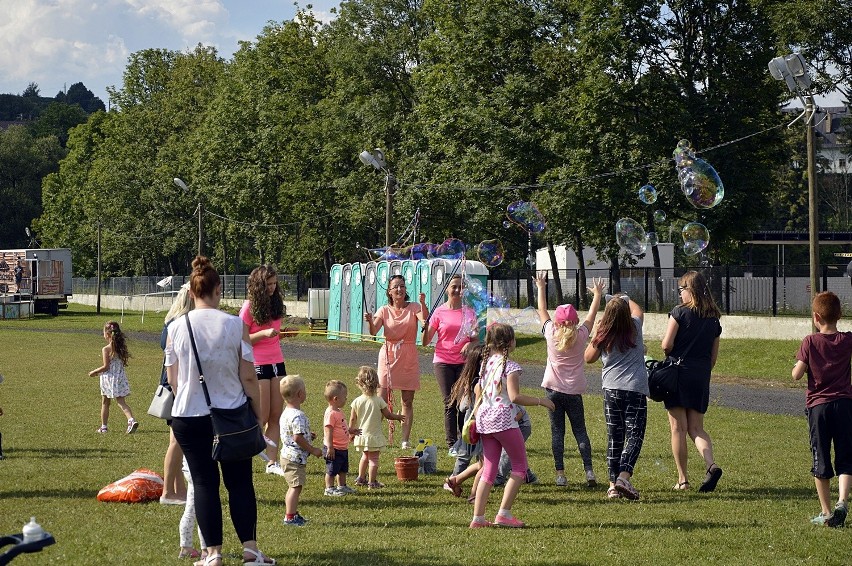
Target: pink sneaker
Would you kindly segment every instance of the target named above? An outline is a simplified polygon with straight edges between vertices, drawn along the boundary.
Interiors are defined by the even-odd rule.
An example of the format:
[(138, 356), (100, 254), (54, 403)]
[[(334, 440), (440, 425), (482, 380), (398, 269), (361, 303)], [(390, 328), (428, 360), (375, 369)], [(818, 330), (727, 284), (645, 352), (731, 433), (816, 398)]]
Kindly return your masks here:
[(472, 529), (491, 527), (493, 526), (493, 523), (486, 521), (478, 522), (480, 521), (471, 521), (469, 528)]
[(495, 526), (515, 528), (523, 528), (525, 525), (525, 523), (514, 517), (508, 518), (498, 515), (495, 519), (494, 524)]

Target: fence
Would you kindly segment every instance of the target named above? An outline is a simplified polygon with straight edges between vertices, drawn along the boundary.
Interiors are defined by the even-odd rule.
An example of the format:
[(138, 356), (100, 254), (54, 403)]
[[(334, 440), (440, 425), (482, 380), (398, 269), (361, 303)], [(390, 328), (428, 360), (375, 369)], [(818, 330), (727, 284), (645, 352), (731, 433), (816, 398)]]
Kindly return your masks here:
[[(810, 285), (808, 265), (747, 267), (726, 265), (699, 269), (709, 280), (718, 305), (724, 314), (810, 315)], [(620, 268), (620, 288), (648, 312), (668, 312), (679, 300), (677, 281), (687, 268), (657, 270), (653, 268), (632, 269)], [(495, 270), (490, 274), (488, 288), (492, 295), (504, 297), (515, 307), (522, 308), (535, 304), (535, 289), (532, 279), (534, 272), (530, 270)], [(163, 288), (156, 286), (163, 276), (106, 277), (100, 286), (103, 295), (141, 295), (178, 289), (189, 277), (174, 276), (170, 286)], [(279, 275), (280, 287), (286, 300), (306, 300), (308, 288), (329, 288), (328, 273), (315, 273), (307, 275)], [(831, 290), (839, 296), (845, 309), (852, 303), (852, 287), (844, 265), (822, 265), (821, 290)], [(579, 270), (560, 270), (559, 276), (564, 300), (579, 306), (578, 296), (586, 291), (587, 284), (579, 279)], [(223, 275), (223, 298), (246, 299), (247, 275)], [(97, 293), (97, 278), (73, 278), (73, 293), (93, 295)], [(608, 283), (615, 278), (612, 270), (586, 270), (585, 275), (588, 282), (594, 277), (603, 277), (607, 282), (607, 289), (615, 288)], [(551, 280), (548, 286), (548, 303), (551, 309), (556, 305), (556, 287)]]

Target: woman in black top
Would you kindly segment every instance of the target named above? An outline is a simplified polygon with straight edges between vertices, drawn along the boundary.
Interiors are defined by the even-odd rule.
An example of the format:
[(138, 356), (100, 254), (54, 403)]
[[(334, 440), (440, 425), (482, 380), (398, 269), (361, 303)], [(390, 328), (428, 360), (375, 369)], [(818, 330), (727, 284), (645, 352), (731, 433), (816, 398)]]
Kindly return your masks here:
[(704, 428), (704, 416), (709, 404), (709, 388), (711, 372), (717, 360), (721, 330), (719, 320), (720, 312), (713, 299), (705, 279), (699, 272), (691, 271), (680, 277), (679, 284), (681, 303), (670, 312), (662, 347), (666, 355), (682, 359), (678, 379), (678, 391), (663, 402), (668, 412), (671, 432), (671, 446), (678, 473), (678, 481), (673, 489), (680, 490), (689, 489), (686, 435), (690, 437), (704, 459), (707, 472), (699, 491), (706, 492), (713, 491), (723, 471), (715, 462), (711, 438)]

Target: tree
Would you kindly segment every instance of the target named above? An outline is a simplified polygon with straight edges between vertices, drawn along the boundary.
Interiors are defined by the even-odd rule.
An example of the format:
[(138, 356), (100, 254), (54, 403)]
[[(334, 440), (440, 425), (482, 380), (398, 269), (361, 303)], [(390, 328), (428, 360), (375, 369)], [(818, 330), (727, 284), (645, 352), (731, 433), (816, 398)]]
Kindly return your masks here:
[(88, 114), (98, 111), (106, 111), (104, 103), (100, 98), (96, 97), (92, 91), (86, 88), (82, 81), (71, 85), (68, 90), (65, 97), (65, 103), (69, 105), (77, 104)]
[(78, 104), (70, 105), (56, 102), (52, 102), (39, 116), (39, 117), (31, 126), (32, 135), (37, 138), (48, 136), (55, 136), (63, 148), (66, 145), (70, 129), (85, 122), (88, 118), (87, 113)]
[(40, 90), (38, 84), (34, 82), (30, 82), (24, 91), (21, 96), (24, 97), (30, 97), (35, 98), (39, 97)]

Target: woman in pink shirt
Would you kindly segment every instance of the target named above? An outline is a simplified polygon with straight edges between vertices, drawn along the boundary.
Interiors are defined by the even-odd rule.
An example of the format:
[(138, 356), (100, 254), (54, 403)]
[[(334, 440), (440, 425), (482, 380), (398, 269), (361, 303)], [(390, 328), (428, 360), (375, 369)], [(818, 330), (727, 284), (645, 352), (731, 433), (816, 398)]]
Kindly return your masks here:
[(400, 275), (394, 275), (389, 279), (387, 291), (388, 304), (379, 308), (375, 314), (365, 313), (364, 318), (368, 323), (370, 334), (374, 336), (383, 327), (385, 341), (378, 356), (379, 394), (388, 404), (391, 389), (399, 390), (402, 402), (403, 428), (403, 438), (401, 446), (404, 450), (410, 448), (410, 434), (413, 421), (413, 400), (416, 391), (420, 389), (420, 374), (417, 347), (417, 337), (420, 326), (428, 317), (429, 311), (423, 292), (419, 296), (419, 304), (409, 302), (404, 278)]
[(556, 486), (567, 486), (567, 481), (564, 470), (564, 453), (565, 421), (567, 415), (584, 465), (586, 484), (590, 487), (596, 486), (596, 477), (593, 470), (591, 444), (586, 430), (582, 394), (586, 391), (587, 381), (584, 372), (584, 350), (598, 312), (604, 280), (595, 278), (590, 289), (594, 295), (587, 315), (583, 323), (579, 325), (579, 316), (572, 304), (558, 305), (552, 321), (547, 310), (546, 288), (547, 272), (539, 271), (535, 279), (538, 293), (538, 316), (543, 325), (542, 331), (547, 343), (547, 362), (541, 386), (546, 389), (546, 396), (555, 404), (555, 410), (550, 412), (552, 449), (556, 473)]
[(453, 275), (447, 287), (447, 301), (435, 309), (429, 320), (429, 325), (423, 337), (423, 345), (428, 345), (437, 332), (437, 339), (433, 361), (434, 371), (444, 404), (444, 424), (447, 447), (452, 449), (458, 438), (458, 433), (463, 424), (459, 422), (459, 412), (456, 404), (450, 401), (451, 388), (459, 378), (463, 369), (467, 352), (478, 343), (476, 314), (473, 309), (462, 304), (463, 281), (461, 275)]
[(248, 330), (253, 350), (255, 368), (260, 390), (260, 413), (258, 417), (265, 428), (269, 461), (266, 467), (266, 472), (283, 476), (283, 471), (278, 462), (278, 443), (280, 439), (280, 429), (279, 422), (283, 409), (283, 399), (280, 393), (280, 380), (286, 373), (284, 358), (279, 340), (282, 318), (286, 314), (278, 283), (277, 271), (270, 265), (261, 265), (253, 270), (249, 277), (247, 288), (247, 298), (240, 311), (239, 316)]

